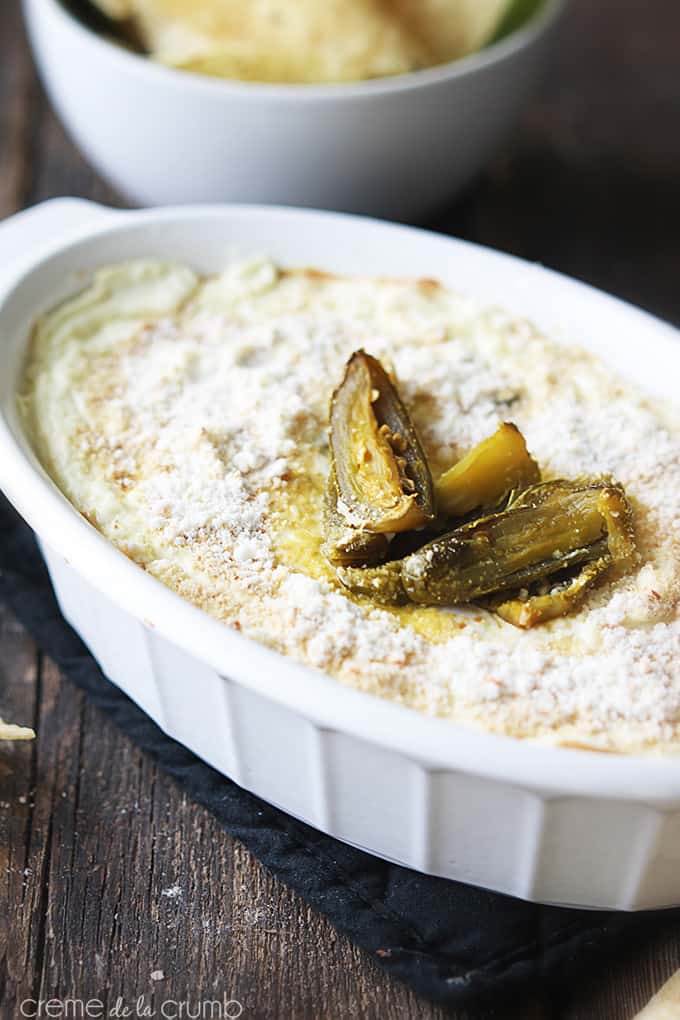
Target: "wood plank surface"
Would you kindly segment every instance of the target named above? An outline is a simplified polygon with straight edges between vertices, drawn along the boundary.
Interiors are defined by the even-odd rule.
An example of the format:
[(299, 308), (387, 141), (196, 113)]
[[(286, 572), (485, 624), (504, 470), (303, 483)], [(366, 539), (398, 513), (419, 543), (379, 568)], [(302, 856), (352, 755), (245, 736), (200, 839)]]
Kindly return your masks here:
[[(556, 1003), (540, 996), (514, 1010), (501, 1003), (492, 1011), (464, 1013), (434, 1007), (392, 980), (270, 875), (240, 846), (225, 836), (209, 814), (191, 803), (45, 660), (12, 618), (0, 611), (0, 715), (37, 728), (36, 744), (0, 745), (0, 1019), (14, 1020), (24, 999), (74, 996), (133, 1002), (141, 995), (156, 1010), (162, 1000), (196, 1001), (224, 996), (243, 1002), (243, 1016), (255, 1020), (398, 1020), (629, 1020), (680, 963), (680, 925), (640, 953), (573, 988)], [(511, 139), (470, 196), (429, 224), (543, 262), (619, 294), (675, 321), (680, 321), (680, 5), (674, 0), (570, 0), (550, 67)], [(52, 195), (75, 194), (125, 205), (88, 167), (64, 135), (37, 82), (25, 44), (17, 0), (2, 0), (0, 7), (0, 217)]]

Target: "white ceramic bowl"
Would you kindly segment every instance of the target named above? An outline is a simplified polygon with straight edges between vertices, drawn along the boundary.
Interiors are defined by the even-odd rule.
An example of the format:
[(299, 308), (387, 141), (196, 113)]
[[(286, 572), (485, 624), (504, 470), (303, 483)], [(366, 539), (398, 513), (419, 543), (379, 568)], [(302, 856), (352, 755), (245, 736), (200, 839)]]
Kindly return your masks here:
[(220, 207), (118, 213), (75, 200), (57, 200), (0, 224), (0, 486), (38, 534), (62, 610), (91, 648), (107, 676), (147, 711), (164, 730), (239, 784), (336, 837), (420, 870), (481, 885), (530, 899), (578, 905), (632, 909), (680, 904), (680, 760), (639, 759), (544, 747), (490, 735), (426, 716), (347, 688), (247, 640), (188, 603), (131, 563), (77, 513), (51, 482), (33, 456), (17, 418), (14, 395), (33, 317), (82, 285), (83, 274), (104, 263), (137, 256), (174, 257), (211, 272), (223, 266), (231, 253), (268, 253), (285, 265), (315, 265), (337, 272), (436, 277), (488, 303), (498, 303), (585, 344), (654, 393), (674, 397), (680, 372), (679, 333), (654, 318), (578, 283), (522, 261), (439, 235), (341, 215), (261, 207)]
[(450, 199), (480, 169), (509, 127), (539, 68), (551, 27), (564, 0), (547, 0), (545, 10), (521, 30), (479, 54), (437, 68), (396, 77), (346, 85), (272, 85), (230, 82), (169, 70), (106, 41), (74, 19), (57, 0), (24, 0), (24, 11), (37, 64), (53, 102), (78, 145), (103, 175), (133, 200), (142, 204), (193, 202), (271, 202), (344, 210), (409, 220)]

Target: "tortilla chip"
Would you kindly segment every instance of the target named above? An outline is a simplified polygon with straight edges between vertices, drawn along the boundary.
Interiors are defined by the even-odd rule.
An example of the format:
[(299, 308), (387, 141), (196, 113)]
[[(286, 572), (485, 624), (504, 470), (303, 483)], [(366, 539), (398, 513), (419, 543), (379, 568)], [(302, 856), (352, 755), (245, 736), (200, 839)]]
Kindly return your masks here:
[(680, 1015), (680, 970), (673, 975), (673, 976), (661, 989), (641, 1012), (637, 1014), (634, 1020), (677, 1020)]
[(490, 42), (494, 36), (508, 8), (508, 0), (390, 0), (390, 4), (407, 32), (413, 37), (420, 40), (427, 50), (430, 64), (434, 65), (453, 60), (477, 51)]
[(0, 741), (9, 741), (30, 740), (35, 738), (35, 732), (30, 728), (5, 723), (0, 717)]
[(237, 80), (290, 83), (343, 82), (395, 75), (446, 62), (476, 51), (491, 40), (507, 10), (510, 0), (247, 0), (93, 0), (110, 17), (130, 20), (136, 35), (152, 57), (169, 66)]
[(154, 58), (168, 65), (236, 79), (268, 82), (342, 82), (404, 73), (428, 65), (428, 55), (421, 41), (411, 36), (382, 0), (255, 0), (246, 5), (241, 0), (132, 0), (138, 33)]

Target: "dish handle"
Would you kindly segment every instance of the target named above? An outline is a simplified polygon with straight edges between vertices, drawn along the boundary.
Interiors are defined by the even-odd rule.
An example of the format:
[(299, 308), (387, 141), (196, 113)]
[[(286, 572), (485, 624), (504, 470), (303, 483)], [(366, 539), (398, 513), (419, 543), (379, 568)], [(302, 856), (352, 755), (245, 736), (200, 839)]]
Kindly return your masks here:
[(84, 227), (116, 215), (116, 211), (86, 200), (74, 198), (58, 198), (46, 201), (14, 215), (0, 222), (0, 288), (4, 288), (26, 265), (58, 243), (63, 242), (72, 234), (76, 234)]

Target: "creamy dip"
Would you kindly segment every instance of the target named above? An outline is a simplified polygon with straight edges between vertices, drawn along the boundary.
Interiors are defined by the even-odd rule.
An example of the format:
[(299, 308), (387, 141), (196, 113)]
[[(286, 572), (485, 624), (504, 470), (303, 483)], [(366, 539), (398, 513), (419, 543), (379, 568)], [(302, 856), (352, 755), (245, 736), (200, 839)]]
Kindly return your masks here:
[[(657, 406), (582, 349), (546, 340), (534, 327), (497, 309), (483, 308), (433, 282), (340, 278), (313, 271), (282, 271), (266, 258), (230, 265), (221, 275), (200, 279), (189, 267), (140, 261), (100, 270), (85, 291), (43, 317), (36, 326), (19, 403), (42, 463), (77, 509), (124, 553), (155, 577), (229, 626), (347, 684), (417, 709), (516, 737), (605, 750), (658, 752), (676, 750), (680, 723), (680, 424), (674, 410)], [(628, 576), (601, 584), (576, 614), (523, 633), (480, 609), (415, 607), (386, 610), (348, 596), (321, 555), (323, 490), (328, 469), (328, 400), (351, 353), (361, 346), (392, 366), (434, 473), (446, 469), (505, 420), (516, 422), (547, 477), (611, 474), (624, 485), (635, 509), (640, 565)]]

